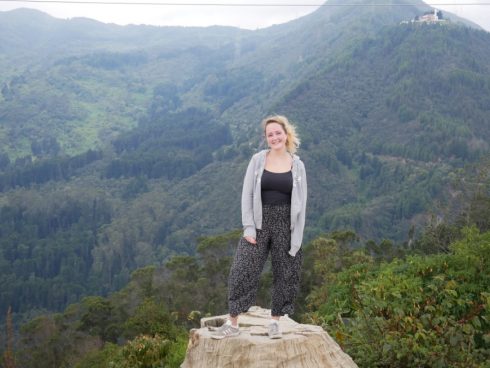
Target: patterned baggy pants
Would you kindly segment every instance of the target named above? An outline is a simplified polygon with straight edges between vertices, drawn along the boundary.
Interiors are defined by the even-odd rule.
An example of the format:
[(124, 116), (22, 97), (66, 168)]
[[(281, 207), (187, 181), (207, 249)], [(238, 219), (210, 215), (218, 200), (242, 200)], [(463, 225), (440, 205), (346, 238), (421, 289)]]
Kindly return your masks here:
[(290, 218), (290, 205), (263, 205), (263, 220), (262, 229), (257, 231), (257, 244), (251, 244), (242, 237), (239, 242), (230, 272), (228, 284), (228, 295), (229, 315), (235, 316), (247, 311), (255, 302), (261, 273), (270, 251), (273, 277), (272, 300), (271, 312), (273, 316), (280, 316), (293, 313), (294, 309), (293, 303), (299, 288), (302, 258), (302, 249), (294, 257), (288, 254), (291, 241)]

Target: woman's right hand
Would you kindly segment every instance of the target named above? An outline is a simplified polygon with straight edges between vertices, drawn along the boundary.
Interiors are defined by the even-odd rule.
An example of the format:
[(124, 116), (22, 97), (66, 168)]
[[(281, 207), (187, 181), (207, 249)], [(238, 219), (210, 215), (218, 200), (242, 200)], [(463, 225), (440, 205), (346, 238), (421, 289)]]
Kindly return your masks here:
[(251, 236), (245, 236), (244, 239), (248, 242), (255, 245), (256, 243), (257, 245), (257, 242), (255, 238)]

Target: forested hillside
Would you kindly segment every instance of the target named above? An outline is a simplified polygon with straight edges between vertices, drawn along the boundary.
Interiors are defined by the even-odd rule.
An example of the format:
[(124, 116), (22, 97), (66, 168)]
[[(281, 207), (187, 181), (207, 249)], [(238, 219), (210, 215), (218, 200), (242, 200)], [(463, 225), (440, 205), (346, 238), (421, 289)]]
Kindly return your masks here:
[(198, 238), (236, 230), (240, 227), (239, 201), (243, 174), (250, 155), (264, 146), (259, 129), (259, 120), (269, 113), (287, 114), (296, 124), (303, 142), (299, 153), (306, 165), (310, 192), (305, 240), (309, 241), (328, 231), (353, 229), (362, 240), (390, 238), (400, 242), (421, 231), (431, 213), (442, 216), (434, 205), (451, 197), (450, 185), (458, 170), (488, 154), (490, 94), (490, 34), (452, 22), (440, 24), (399, 24), (429, 9), (420, 1), (417, 6), (387, 7), (326, 7), (293, 22), (254, 32), (225, 27), (193, 28), (106, 25), (86, 19), (60, 20), (27, 9), (0, 14), (0, 314), (4, 317), (10, 305), (18, 319), (46, 311), (58, 311), (88, 295), (105, 295), (126, 285), (135, 269), (151, 265), (161, 265), (177, 254), (195, 255)]
[(485, 32), (479, 32), (451, 25), (400, 25), (383, 29), (374, 37), (369, 37), (291, 91), (275, 108), (302, 122), (304, 156), (310, 166), (326, 175), (322, 185), (337, 182), (337, 187), (330, 188), (329, 195), (325, 195), (320, 186), (311, 191), (319, 210), (316, 217), (319, 228), (332, 230), (344, 226), (355, 228), (376, 238), (386, 236), (400, 238), (407, 229), (407, 222), (413, 223), (414, 216), (430, 209), (434, 199), (441, 199), (453, 171), (468, 162), (476, 161), (488, 152), (490, 114), (490, 62), (489, 35)]
[[(476, 184), (465, 185), (461, 212), (457, 214), (454, 222), (431, 222), (420, 236), (404, 243), (395, 243), (389, 240), (364, 242), (353, 231), (336, 231), (320, 235), (304, 246), (304, 264), (302, 276), (301, 294), (298, 299), (294, 319), (321, 325), (356, 362), (361, 367), (410, 367), (414, 366), (484, 368), (490, 357), (489, 319), (490, 297), (488, 292), (490, 243), (490, 207), (489, 186), (467, 171), (465, 178)], [(121, 290), (108, 297), (91, 296), (69, 306), (61, 313), (38, 316), (22, 326), (18, 342), (6, 351), (5, 357), (25, 368), (64, 367), (92, 368), (119, 367), (179, 367), (183, 360), (187, 342), (187, 329), (198, 326), (201, 316), (225, 314), (227, 278), (234, 248), (242, 232), (236, 231), (200, 239), (194, 256), (174, 256), (163, 265), (140, 268), (132, 273), (130, 282)], [(262, 275), (257, 304), (267, 306), (270, 301), (271, 269)]]

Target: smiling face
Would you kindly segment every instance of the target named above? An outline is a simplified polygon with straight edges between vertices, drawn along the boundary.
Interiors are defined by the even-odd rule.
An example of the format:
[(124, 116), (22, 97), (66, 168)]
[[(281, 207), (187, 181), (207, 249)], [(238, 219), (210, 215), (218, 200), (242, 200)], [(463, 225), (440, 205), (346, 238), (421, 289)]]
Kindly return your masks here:
[(267, 141), (269, 147), (274, 150), (279, 150), (286, 149), (287, 135), (283, 127), (278, 123), (272, 122), (268, 123), (265, 129), (265, 134)]

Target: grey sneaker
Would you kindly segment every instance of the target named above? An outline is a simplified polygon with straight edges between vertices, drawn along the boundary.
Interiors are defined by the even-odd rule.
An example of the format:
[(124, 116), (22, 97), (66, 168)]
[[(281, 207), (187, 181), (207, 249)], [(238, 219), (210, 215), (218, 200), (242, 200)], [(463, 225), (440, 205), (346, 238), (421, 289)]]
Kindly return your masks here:
[(273, 322), (269, 324), (268, 329), (268, 335), (270, 339), (278, 339), (282, 338), (282, 334), (280, 330), (279, 323), (277, 322)]
[(238, 336), (240, 333), (239, 328), (237, 327), (232, 326), (230, 321), (228, 321), (225, 323), (220, 327), (212, 333), (211, 337), (214, 339), (222, 339), (224, 338)]

